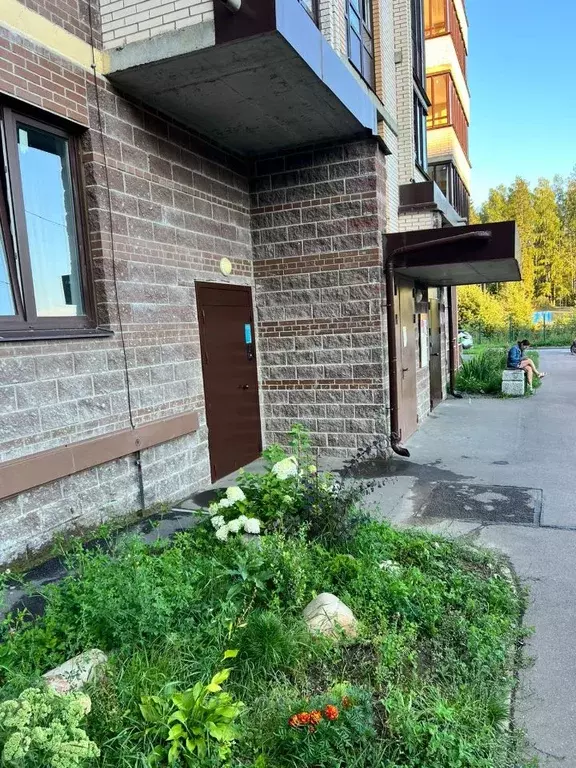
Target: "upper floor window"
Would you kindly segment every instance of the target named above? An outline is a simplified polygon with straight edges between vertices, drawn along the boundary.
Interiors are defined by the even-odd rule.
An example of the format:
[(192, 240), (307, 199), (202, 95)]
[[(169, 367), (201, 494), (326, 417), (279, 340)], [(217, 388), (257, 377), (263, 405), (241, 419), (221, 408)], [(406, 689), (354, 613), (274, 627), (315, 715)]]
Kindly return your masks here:
[(431, 38), (449, 34), (451, 36), (460, 65), (464, 74), (466, 74), (467, 51), (461, 24), (455, 7), (454, 0), (424, 0), (424, 14), (425, 38)]
[(420, 84), (424, 83), (425, 74), (424, 53), (424, 21), (422, 0), (411, 0), (412, 39), (412, 50), (413, 72), (415, 78)]
[(468, 122), (452, 77), (449, 72), (427, 77), (427, 91), (431, 104), (428, 112), (427, 125), (429, 129), (449, 126), (453, 127), (464, 152), (468, 156)]
[(414, 125), (415, 147), (415, 160), (416, 164), (422, 171), (426, 172), (427, 163), (426, 112), (426, 108), (418, 95), (414, 92)]
[(317, 26), (318, 24), (319, 17), (318, 8), (318, 0), (299, 0), (300, 3), (304, 8), (312, 19)]
[(434, 180), (449, 202), (461, 217), (467, 220), (469, 218), (470, 196), (468, 191), (455, 167), (452, 163), (441, 163), (439, 164), (431, 164), (428, 170), (431, 177)]
[(2, 132), (0, 159), (4, 174), (0, 181), (0, 338), (33, 337), (35, 330), (44, 335), (58, 334), (93, 327), (89, 317), (90, 299), (79, 199), (79, 173), (76, 151), (76, 138), (61, 128), (32, 118), (0, 104), (0, 125)]
[(347, 24), (348, 58), (370, 87), (374, 88), (374, 54), (371, 17), (371, 5), (370, 0), (347, 0)]

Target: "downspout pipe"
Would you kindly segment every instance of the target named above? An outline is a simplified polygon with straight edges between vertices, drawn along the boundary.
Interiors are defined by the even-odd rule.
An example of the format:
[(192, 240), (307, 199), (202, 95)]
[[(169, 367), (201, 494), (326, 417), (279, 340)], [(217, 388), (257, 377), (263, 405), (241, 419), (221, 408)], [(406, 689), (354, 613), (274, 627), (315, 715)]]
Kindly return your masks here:
[(389, 368), (390, 396), (390, 409), (391, 449), (398, 455), (405, 457), (410, 457), (409, 450), (400, 445), (398, 381), (397, 376), (397, 350), (395, 304), (395, 281), (393, 253), (385, 260), (386, 302)]
[(448, 310), (449, 320), (448, 324), (449, 346), (449, 390), (451, 395), (456, 398), (461, 399), (462, 395), (456, 392), (455, 384), (456, 380), (457, 360), (457, 328), (454, 327), (454, 312), (453, 289), (448, 289)]

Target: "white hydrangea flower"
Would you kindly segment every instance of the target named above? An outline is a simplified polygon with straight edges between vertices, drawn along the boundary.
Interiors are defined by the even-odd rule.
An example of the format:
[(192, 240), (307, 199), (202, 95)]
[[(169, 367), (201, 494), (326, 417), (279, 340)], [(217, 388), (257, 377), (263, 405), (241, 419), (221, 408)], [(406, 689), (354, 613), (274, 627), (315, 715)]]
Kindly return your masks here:
[(312, 464), (308, 466), (308, 472), (311, 474), (316, 474), (317, 472), (317, 467), (314, 465)]
[(219, 505), (218, 502), (214, 502), (210, 503), (208, 508), (209, 512), (212, 516), (217, 514), (219, 509)]
[(223, 525), (223, 526), (217, 529), (215, 535), (218, 540), (224, 542), (227, 540), (229, 534), (229, 530), (227, 525)]
[(256, 518), (249, 518), (244, 524), (244, 528), (245, 532), (249, 534), (256, 535), (260, 534), (261, 528), (260, 520)]
[(288, 457), (276, 463), (271, 469), (271, 473), (276, 475), (281, 481), (297, 475), (298, 473), (298, 464), (295, 457)]
[(231, 521), (227, 524), (228, 529), (230, 533), (238, 533), (242, 527), (242, 523), (240, 522), (239, 518), (238, 518)]
[(227, 497), (225, 497), (220, 500), (219, 504), (219, 508), (227, 508), (232, 507), (235, 503), (235, 502)]
[(227, 489), (226, 493), (226, 497), (234, 503), (244, 501), (246, 497), (242, 489), (236, 486), (232, 486)]
[(242, 527), (243, 527), (248, 519), (249, 518), (245, 515), (240, 515), (237, 519)]
[(221, 527), (225, 525), (225, 520), (223, 516), (222, 515), (218, 515), (211, 518), (211, 522), (213, 526), (216, 530), (220, 529)]

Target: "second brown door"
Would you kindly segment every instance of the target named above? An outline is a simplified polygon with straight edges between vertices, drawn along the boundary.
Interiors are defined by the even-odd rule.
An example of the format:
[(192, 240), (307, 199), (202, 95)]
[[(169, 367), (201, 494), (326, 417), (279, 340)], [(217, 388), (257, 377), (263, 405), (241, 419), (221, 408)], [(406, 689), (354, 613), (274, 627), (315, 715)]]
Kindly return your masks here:
[(397, 283), (398, 305), (398, 332), (397, 336), (398, 350), (398, 369), (399, 417), (400, 437), (404, 441), (413, 434), (417, 427), (417, 395), (416, 372), (416, 332), (415, 325), (413, 284), (399, 279)]
[(197, 300), (202, 358), (202, 364), (212, 479), (217, 480), (256, 459), (261, 453), (261, 431), (251, 292), (249, 288), (242, 286), (224, 286), (216, 284), (197, 284)]

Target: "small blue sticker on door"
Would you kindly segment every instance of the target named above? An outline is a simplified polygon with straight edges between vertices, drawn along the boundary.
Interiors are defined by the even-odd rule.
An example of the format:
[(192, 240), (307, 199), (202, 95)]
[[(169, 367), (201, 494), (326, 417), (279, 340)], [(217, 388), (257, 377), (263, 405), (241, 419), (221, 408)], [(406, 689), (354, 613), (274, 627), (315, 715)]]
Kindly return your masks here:
[(247, 344), (252, 344), (252, 328), (250, 323), (244, 324), (245, 342)]

